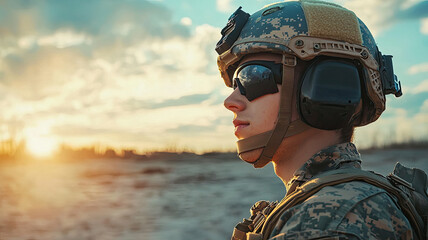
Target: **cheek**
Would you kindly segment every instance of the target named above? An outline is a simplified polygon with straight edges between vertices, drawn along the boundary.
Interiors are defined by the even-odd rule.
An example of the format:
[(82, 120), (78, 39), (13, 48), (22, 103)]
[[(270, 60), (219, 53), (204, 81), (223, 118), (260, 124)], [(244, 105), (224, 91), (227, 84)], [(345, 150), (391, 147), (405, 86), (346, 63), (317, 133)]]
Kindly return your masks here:
[(277, 121), (278, 111), (277, 109), (269, 108), (270, 109), (266, 109), (263, 114), (265, 116), (264, 121), (264, 123), (262, 123), (266, 126), (269, 126), (270, 128), (274, 126), (275, 125)]
[(277, 121), (279, 109), (279, 98), (274, 98), (275, 101), (271, 101), (271, 104), (270, 104), (265, 108), (263, 112), (263, 116), (265, 116), (263, 124), (270, 129), (272, 129), (275, 125)]

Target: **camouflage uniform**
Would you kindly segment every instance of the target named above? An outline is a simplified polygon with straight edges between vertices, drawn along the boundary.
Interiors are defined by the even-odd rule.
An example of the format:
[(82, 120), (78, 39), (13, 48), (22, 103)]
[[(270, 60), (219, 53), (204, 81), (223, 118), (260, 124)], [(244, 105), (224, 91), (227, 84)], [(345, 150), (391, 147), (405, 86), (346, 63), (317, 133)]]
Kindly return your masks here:
[[(269, 239), (320, 239), (337, 237), (347, 239), (412, 239), (412, 227), (389, 194), (384, 190), (364, 182), (355, 181), (324, 188), (301, 204), (287, 210), (276, 224), (276, 225)], [(353, 143), (343, 143), (325, 149), (317, 153), (295, 172), (294, 176), (287, 184), (287, 194), (292, 193), (296, 188), (317, 175), (336, 169), (349, 168), (361, 168), (361, 157)]]

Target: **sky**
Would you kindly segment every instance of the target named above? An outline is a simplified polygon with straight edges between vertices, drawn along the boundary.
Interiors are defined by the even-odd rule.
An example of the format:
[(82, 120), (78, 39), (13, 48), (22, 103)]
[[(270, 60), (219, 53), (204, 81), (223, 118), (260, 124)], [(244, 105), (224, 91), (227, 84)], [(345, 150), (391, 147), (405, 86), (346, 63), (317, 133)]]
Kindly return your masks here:
[[(217, 71), (215, 45), (220, 38), (220, 31), (233, 11), (241, 5), (246, 12), (253, 13), (265, 5), (278, 1), (264, 0), (249, 1), (239, 0), (158, 0), (154, 1), (142, 0), (115, 1), (111, 0), (38, 0), (0, 0), (0, 129), (0, 141), (11, 139), (25, 139), (30, 150), (41, 153), (51, 151), (63, 143), (73, 146), (101, 145), (122, 148), (134, 148), (140, 151), (165, 148), (185, 149), (200, 152), (215, 150), (234, 150), (236, 140), (233, 132), (232, 113), (224, 108), (223, 101), (231, 91), (224, 84)], [(340, 4), (355, 12), (371, 30), (382, 53), (393, 55), (395, 73), (401, 82), (403, 90), (403, 97), (387, 96), (387, 109), (378, 121), (366, 127), (357, 128), (355, 142), (361, 146), (428, 138), (428, 1), (412, 0), (334, 0)]]

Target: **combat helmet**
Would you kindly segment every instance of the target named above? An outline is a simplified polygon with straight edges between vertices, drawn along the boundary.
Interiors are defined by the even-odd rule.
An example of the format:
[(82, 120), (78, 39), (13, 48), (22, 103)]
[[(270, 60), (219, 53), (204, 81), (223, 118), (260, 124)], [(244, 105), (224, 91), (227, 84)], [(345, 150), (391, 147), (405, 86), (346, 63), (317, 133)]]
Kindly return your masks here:
[[(250, 54), (263, 53), (273, 53), (282, 55), (282, 68), (281, 99), (278, 120), (273, 130), (237, 141), (238, 154), (256, 149), (263, 148), (263, 152), (253, 165), (258, 168), (266, 165), (272, 158), (284, 137), (295, 135), (311, 127), (330, 130), (339, 129), (347, 125), (362, 126), (377, 120), (385, 109), (385, 95), (393, 93), (397, 97), (402, 95), (400, 83), (393, 72), (392, 56), (381, 54), (372, 35), (364, 23), (351, 11), (336, 4), (312, 0), (278, 2), (268, 5), (251, 15), (238, 8), (231, 16), (226, 26), (222, 30), (222, 37), (215, 47), (219, 55), (217, 61), (222, 78), (228, 87), (233, 87), (233, 75), (243, 57)], [(295, 94), (300, 120), (291, 121), (292, 97)]]

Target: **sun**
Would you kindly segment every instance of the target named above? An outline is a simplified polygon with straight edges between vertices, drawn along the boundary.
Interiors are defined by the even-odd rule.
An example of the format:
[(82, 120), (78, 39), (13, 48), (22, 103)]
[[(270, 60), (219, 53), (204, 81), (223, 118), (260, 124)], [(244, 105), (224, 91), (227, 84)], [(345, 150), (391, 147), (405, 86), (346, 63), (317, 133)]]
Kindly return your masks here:
[(32, 154), (37, 157), (46, 157), (51, 155), (56, 148), (57, 146), (56, 142), (52, 139), (45, 137), (29, 137), (31, 138), (27, 138), (26, 145), (27, 150)]
[(38, 157), (47, 157), (51, 155), (56, 149), (58, 145), (57, 142), (49, 133), (50, 128), (46, 126), (38, 126), (38, 127), (26, 129), (26, 138), (25, 136), (26, 144), (26, 148), (33, 156)]

